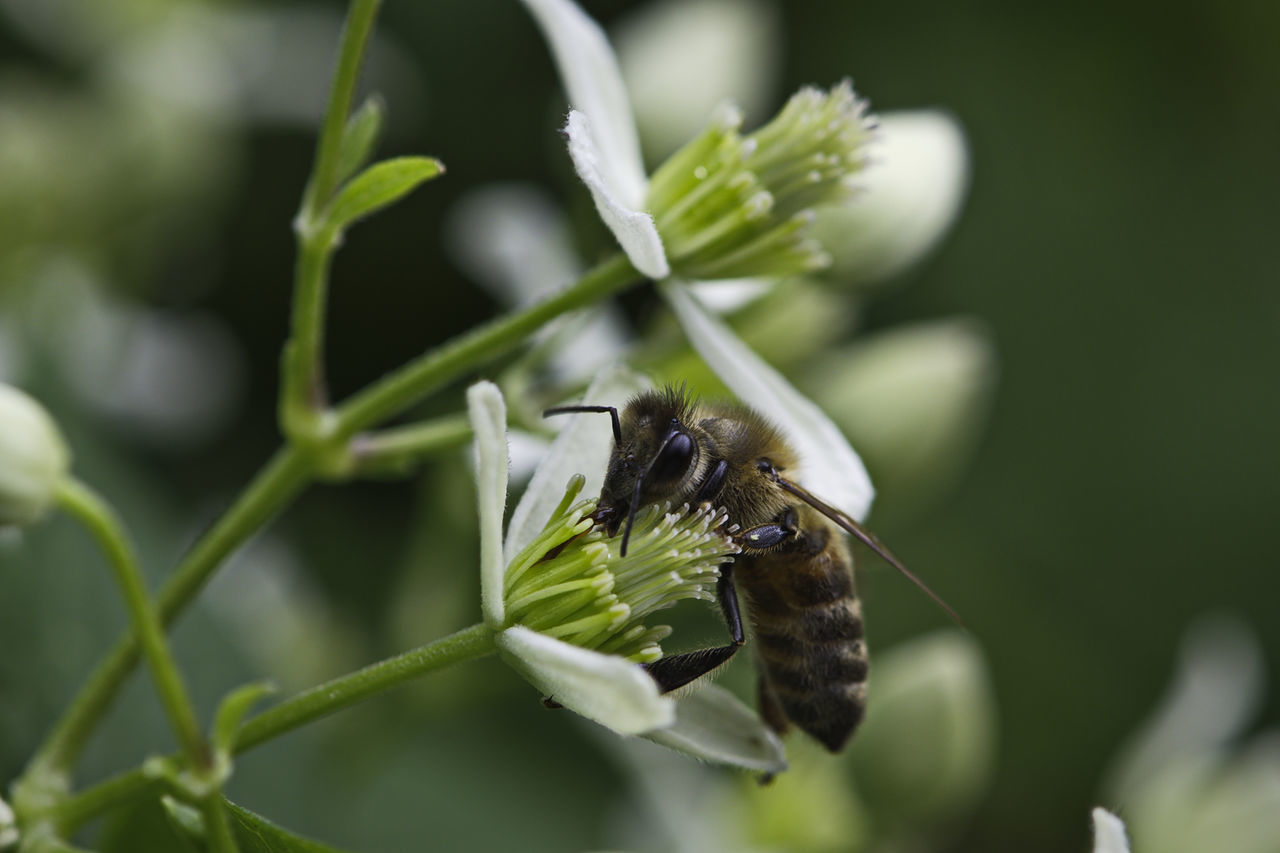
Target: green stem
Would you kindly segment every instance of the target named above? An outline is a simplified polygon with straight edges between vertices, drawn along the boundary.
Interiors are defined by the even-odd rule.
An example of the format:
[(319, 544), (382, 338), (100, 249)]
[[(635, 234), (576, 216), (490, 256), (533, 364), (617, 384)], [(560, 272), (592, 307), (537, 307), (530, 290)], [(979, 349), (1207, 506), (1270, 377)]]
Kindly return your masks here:
[(47, 816), (63, 836), (70, 836), (89, 821), (113, 807), (151, 793), (161, 784), (154, 776), (146, 772), (141, 766), (119, 774), (84, 790), (56, 804), (48, 811)]
[(465, 414), (458, 414), (410, 424), (373, 433), (362, 433), (351, 440), (348, 454), (352, 473), (356, 475), (405, 472), (428, 455), (464, 445), (473, 436), (470, 422)]
[(208, 846), (211, 853), (238, 853), (239, 849), (233, 836), (228, 817), (228, 813), (220, 793), (216, 793), (204, 800), (201, 804), (201, 812), (204, 818), (206, 838), (209, 842)]
[(148, 593), (136, 557), (111, 506), (84, 484), (70, 478), (60, 483), (57, 494), (59, 505), (84, 525), (98, 541), (112, 567), (129, 611), (134, 636), (140, 643), (161, 701), (168, 715), (179, 744), (192, 767), (204, 767), (208, 764), (209, 754), (195, 712), (166, 639), (160, 619)]
[(324, 122), (319, 140), (311, 179), (305, 192), (300, 215), (313, 219), (328, 202), (336, 189), (343, 133), (349, 115), (365, 49), (378, 13), (381, 0), (354, 0), (347, 17), (341, 36), (338, 61), (331, 87)]
[[(190, 550), (157, 596), (161, 623), (168, 625), (195, 596), (221, 562), (280, 510), (310, 479), (310, 457), (296, 447), (284, 447), (264, 468), (226, 513)], [(23, 779), (65, 777), (82, 751), (91, 732), (103, 716), (138, 660), (138, 646), (133, 634), (129, 633), (119, 639), (101, 661), (32, 759)]]
[(382, 422), (411, 406), (432, 391), (472, 369), (508, 351), (552, 319), (610, 296), (639, 280), (640, 275), (624, 255), (619, 254), (594, 268), (575, 284), (525, 309), (508, 314), (466, 333), (410, 362), (355, 395), (338, 408), (337, 435), (350, 436), (374, 424)]
[(436, 641), (366, 667), (307, 690), (255, 716), (242, 726), (234, 742), (233, 752), (240, 753), (287, 732), (428, 673), (464, 661), (487, 656), (495, 651), (493, 630), (482, 624), (477, 624)]
[(293, 295), (290, 337), (284, 348), (280, 417), (283, 430), (288, 437), (309, 435), (317, 425), (318, 413), (325, 407), (323, 344), (330, 261), (336, 237), (334, 230), (321, 226), (321, 212), (328, 203), (338, 186), (342, 141), (366, 47), (382, 0), (354, 0), (343, 28), (338, 58), (311, 176), (294, 223), (298, 248)]
[[(457, 663), (486, 656), (495, 652), (493, 631), (483, 624), (477, 624), (436, 641), (309, 689), (252, 718), (241, 727), (234, 742), (233, 751), (238, 754), (313, 721), (403, 684), (412, 679)], [(88, 822), (121, 802), (136, 798), (152, 790), (158, 782), (141, 767), (117, 775), (51, 806), (38, 816), (49, 820), (64, 834), (71, 834)]]

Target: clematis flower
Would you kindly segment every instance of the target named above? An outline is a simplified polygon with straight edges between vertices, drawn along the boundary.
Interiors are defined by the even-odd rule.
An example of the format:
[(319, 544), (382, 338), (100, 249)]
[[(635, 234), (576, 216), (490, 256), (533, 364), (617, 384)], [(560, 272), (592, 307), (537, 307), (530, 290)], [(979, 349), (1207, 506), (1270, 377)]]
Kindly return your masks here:
[[(503, 660), (554, 701), (623, 735), (649, 733), (654, 740), (703, 759), (774, 772), (785, 768), (780, 742), (748, 709), (726, 692), (710, 685), (687, 699), (679, 711), (673, 698), (664, 695), (640, 664), (658, 659), (670, 627), (646, 625), (647, 616), (687, 598), (713, 600), (718, 567), (739, 550), (727, 535), (724, 511), (709, 507), (651, 507), (637, 516), (626, 557), (619, 555), (619, 540), (596, 528), (590, 514), (595, 500), (575, 501), (589, 483), (598, 491), (610, 450), (609, 427), (597, 418), (572, 417), (542, 462), (512, 517), (504, 543), (502, 532), (508, 474), (505, 403), (496, 385), (482, 381), (468, 390), (468, 410), (476, 438), (476, 471), (481, 543), (481, 593), (485, 624), (495, 632), (495, 643)], [(589, 388), (590, 395), (626, 396), (644, 387), (632, 373), (610, 369)]]
[(744, 402), (774, 419), (791, 439), (803, 462), (799, 475), (810, 489), (858, 519), (866, 517), (874, 492), (862, 462), (829, 418), (740, 340), (706, 308), (690, 287), (689, 276), (739, 278), (750, 273), (776, 277), (817, 269), (828, 262), (823, 248), (806, 235), (814, 207), (848, 197), (848, 177), (864, 166), (863, 145), (871, 134), (863, 104), (844, 83), (825, 93), (807, 88), (798, 93), (771, 123), (745, 138), (738, 132), (742, 115), (729, 107), (718, 111), (709, 126), (647, 179), (643, 166), (636, 127), (618, 62), (601, 28), (570, 0), (524, 0), (550, 43), (572, 106), (565, 130), (574, 167), (591, 193), (599, 214), (638, 271), (655, 279), (693, 346), (729, 389)]

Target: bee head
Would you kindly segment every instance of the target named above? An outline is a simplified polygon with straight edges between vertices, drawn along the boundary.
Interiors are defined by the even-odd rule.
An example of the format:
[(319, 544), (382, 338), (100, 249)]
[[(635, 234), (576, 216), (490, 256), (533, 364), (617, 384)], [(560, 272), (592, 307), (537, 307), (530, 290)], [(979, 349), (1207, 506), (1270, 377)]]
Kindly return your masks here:
[(606, 412), (612, 415), (615, 443), (594, 517), (614, 535), (625, 521), (621, 552), (624, 556), (632, 523), (639, 508), (664, 499), (678, 505), (693, 493), (700, 454), (698, 439), (687, 425), (691, 404), (683, 388), (668, 388), (639, 395), (628, 402), (620, 418), (616, 409), (605, 406), (570, 406), (548, 409), (544, 414), (575, 412)]

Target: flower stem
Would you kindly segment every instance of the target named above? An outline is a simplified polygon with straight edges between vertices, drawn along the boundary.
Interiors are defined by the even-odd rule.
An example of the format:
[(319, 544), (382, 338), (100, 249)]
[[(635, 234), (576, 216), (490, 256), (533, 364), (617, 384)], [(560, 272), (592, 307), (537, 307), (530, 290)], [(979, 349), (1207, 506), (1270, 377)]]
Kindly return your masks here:
[(315, 429), (325, 402), (323, 359), (323, 344), (330, 263), (337, 235), (332, 228), (323, 227), (321, 213), (337, 189), (343, 136), (365, 50), (382, 0), (354, 0), (343, 28), (338, 58), (312, 172), (294, 223), (298, 249), (295, 268), (290, 336), (283, 353), (280, 416), (283, 431), (289, 436), (307, 436)]
[(238, 853), (239, 848), (233, 836), (226, 808), (221, 793), (216, 793), (202, 801), (200, 809), (204, 818), (205, 832), (210, 853)]
[(191, 702), (166, 639), (161, 621), (148, 593), (134, 553), (116, 515), (109, 504), (84, 484), (67, 478), (59, 486), (57, 494), (59, 505), (88, 529), (107, 556), (128, 608), (134, 636), (141, 645), (158, 693), (182, 750), (192, 767), (203, 767), (208, 763), (209, 753)]
[(233, 751), (239, 753), (301, 726), (407, 682), (421, 675), (464, 661), (487, 656), (496, 650), (493, 631), (483, 624), (477, 624), (436, 641), (311, 688), (253, 717), (242, 726), (234, 742)]
[[(296, 447), (284, 447), (264, 468), (218, 522), (192, 547), (168, 581), (162, 587), (157, 598), (160, 621), (167, 626), (195, 596), (219, 564), (281, 509), (310, 479), (309, 457)], [(65, 776), (81, 753), (89, 736), (106, 711), (138, 660), (138, 645), (133, 633), (128, 633), (118, 640), (99, 664), (34, 756), (24, 774), (24, 778)]]
[(625, 255), (619, 254), (594, 268), (573, 285), (525, 309), (508, 314), (466, 333), (404, 365), (350, 398), (338, 408), (337, 435), (349, 436), (374, 424), (382, 422), (409, 407), (429, 393), (473, 368), (508, 351), (549, 321), (565, 313), (586, 306), (620, 291), (641, 278)]
[(411, 469), (424, 458), (432, 454), (462, 446), (470, 440), (473, 431), (465, 414), (445, 416), (376, 432), (363, 433), (351, 439), (348, 456), (351, 472), (357, 475), (369, 475), (403, 473)]

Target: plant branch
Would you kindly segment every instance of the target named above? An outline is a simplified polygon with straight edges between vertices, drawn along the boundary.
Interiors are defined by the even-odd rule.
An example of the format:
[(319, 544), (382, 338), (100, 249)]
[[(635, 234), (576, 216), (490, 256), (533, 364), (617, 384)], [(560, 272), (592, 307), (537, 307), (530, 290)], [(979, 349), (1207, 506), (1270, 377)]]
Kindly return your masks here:
[(281, 365), (282, 377), (280, 412), (282, 429), (287, 436), (308, 435), (315, 426), (319, 412), (325, 407), (323, 345), (330, 261), (337, 236), (335, 229), (323, 226), (321, 213), (338, 188), (342, 141), (364, 55), (376, 19), (381, 0), (354, 0), (343, 28), (338, 58), (312, 172), (294, 223), (298, 253), (295, 269), (290, 337), (285, 346)]
[[(293, 498), (310, 479), (309, 457), (296, 447), (284, 447), (263, 469), (218, 522), (201, 537), (187, 554), (157, 596), (160, 621), (167, 626), (195, 596), (226, 557), (242, 544)], [(109, 650), (31, 760), (23, 778), (30, 779), (36, 776), (65, 777), (82, 751), (90, 734), (104, 715), (138, 660), (138, 647), (134, 634), (128, 633), (120, 638)]]
[(174, 730), (178, 743), (191, 766), (199, 768), (208, 765), (209, 753), (192, 704), (171, 651), (168, 646), (160, 619), (148, 593), (135, 555), (118, 518), (109, 504), (84, 484), (71, 478), (60, 483), (57, 494), (59, 505), (88, 529), (104, 552), (112, 568), (128, 609), (133, 632), (151, 671), (159, 697)]
[(311, 688), (253, 717), (242, 726), (234, 742), (233, 751), (238, 754), (308, 723), (326, 716), (433, 671), (461, 662), (486, 656), (495, 652), (493, 631), (483, 624), (477, 624), (430, 643)]

